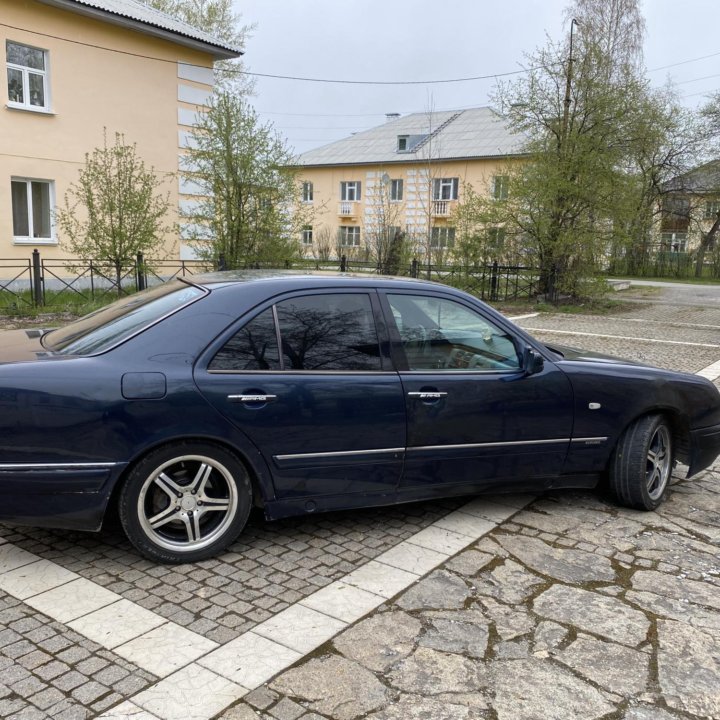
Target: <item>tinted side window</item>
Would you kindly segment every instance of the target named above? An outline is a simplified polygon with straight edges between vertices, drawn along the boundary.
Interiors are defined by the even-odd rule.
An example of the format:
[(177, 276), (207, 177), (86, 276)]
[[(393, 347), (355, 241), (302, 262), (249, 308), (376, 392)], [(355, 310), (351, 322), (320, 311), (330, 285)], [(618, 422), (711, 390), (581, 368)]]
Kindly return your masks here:
[(243, 326), (218, 352), (209, 364), (208, 370), (232, 370), (236, 371), (253, 370), (280, 370), (280, 362), (276, 333), (272, 310), (268, 309)]
[(284, 370), (323, 370), (368, 371), (381, 369), (379, 345), (369, 296), (365, 294), (328, 294), (294, 298), (278, 303), (277, 308), (281, 338)]
[(511, 336), (488, 319), (463, 305), (454, 301), (430, 296), (387, 295), (397, 325), (409, 370), (517, 370), (520, 366), (520, 359)]

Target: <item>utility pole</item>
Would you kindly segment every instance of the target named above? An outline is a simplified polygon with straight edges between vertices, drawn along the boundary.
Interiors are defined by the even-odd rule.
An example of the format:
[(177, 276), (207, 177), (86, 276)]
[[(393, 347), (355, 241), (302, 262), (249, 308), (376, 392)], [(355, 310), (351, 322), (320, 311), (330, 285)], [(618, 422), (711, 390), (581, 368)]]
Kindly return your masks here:
[(564, 101), (563, 117), (561, 131), (561, 144), (565, 141), (567, 134), (569, 119), (569, 114), (571, 102), (571, 90), (573, 62), (573, 30), (575, 25), (580, 24), (574, 17), (571, 21), (568, 64), (566, 78), (566, 87)]

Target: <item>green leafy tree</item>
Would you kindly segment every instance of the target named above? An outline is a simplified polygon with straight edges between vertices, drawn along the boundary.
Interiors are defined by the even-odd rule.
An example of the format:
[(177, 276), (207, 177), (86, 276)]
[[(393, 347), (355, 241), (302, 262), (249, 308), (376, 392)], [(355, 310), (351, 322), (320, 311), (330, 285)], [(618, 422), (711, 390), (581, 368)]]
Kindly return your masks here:
[[(244, 46), (254, 26), (242, 24), (241, 15), (234, 11), (232, 0), (143, 0), (146, 4), (234, 46), (240, 48)], [(217, 62), (215, 66), (218, 82), (223, 89), (243, 94), (252, 93), (253, 83), (249, 76), (244, 73), (244, 65), (240, 59)]]
[(222, 255), (228, 267), (248, 267), (258, 263), (287, 261), (300, 255), (299, 238), (303, 227), (312, 224), (311, 210), (301, 204), (301, 185), (291, 152), (270, 124), (261, 123), (252, 107), (239, 96), (222, 91), (214, 97), (195, 130), (193, 144), (184, 158), (184, 175), (198, 184), (201, 195), (195, 208), (187, 217), (194, 228), (187, 239), (195, 246), (200, 256), (216, 263)]
[(103, 146), (86, 154), (84, 167), (80, 169), (77, 181), (70, 186), (64, 197), (64, 207), (56, 212), (56, 222), (60, 230), (61, 241), (77, 258), (108, 264), (113, 270), (118, 294), (122, 293), (123, 268), (134, 262), (138, 253), (160, 252), (166, 243), (166, 237), (174, 228), (166, 219), (170, 208), (169, 192), (162, 193), (163, 179), (157, 176), (153, 168), (147, 167), (139, 155), (135, 144), (127, 144), (122, 134), (116, 134), (114, 145), (109, 145), (105, 134)]
[[(664, 110), (660, 97), (653, 96), (642, 73), (641, 43), (645, 26), (636, 0), (576, 0), (567, 9), (571, 33), (563, 43), (551, 42), (528, 57), (529, 71), (518, 80), (499, 85), (496, 98), (507, 115), (511, 128), (526, 139), (527, 162), (510, 164), (502, 172), (508, 176), (508, 196), (502, 202), (486, 197), (475, 203), (478, 223), (502, 228), (507, 238), (523, 244), (539, 271), (539, 290), (553, 301), (561, 295), (582, 296), (595, 286), (589, 282), (617, 243), (638, 231), (632, 220), (640, 203), (645, 217), (653, 206), (653, 197), (642, 195), (651, 186), (659, 186), (653, 173), (664, 137), (661, 116), (649, 122), (647, 107)], [(641, 156), (649, 166), (648, 176), (638, 182)], [(647, 235), (650, 222), (645, 218), (642, 233)]]

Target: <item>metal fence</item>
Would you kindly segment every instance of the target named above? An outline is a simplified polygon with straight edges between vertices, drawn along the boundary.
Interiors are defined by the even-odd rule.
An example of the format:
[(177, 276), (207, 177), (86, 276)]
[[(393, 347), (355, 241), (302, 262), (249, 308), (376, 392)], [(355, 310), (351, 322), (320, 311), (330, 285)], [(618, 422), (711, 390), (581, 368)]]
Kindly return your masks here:
[[(147, 287), (179, 277), (186, 277), (216, 269), (230, 269), (221, 255), (216, 264), (198, 260), (147, 260), (140, 254), (134, 261), (119, 268), (106, 262), (73, 259), (51, 260), (42, 258), (36, 249), (29, 260), (0, 259), (0, 308), (46, 307), (50, 308), (75, 303), (91, 302), (129, 294)], [(339, 259), (295, 259), (279, 263), (253, 263), (242, 269), (290, 269), (379, 274), (390, 274), (434, 280), (460, 288), (482, 299), (499, 301), (531, 297), (537, 290), (537, 273), (532, 268), (496, 264), (481, 266), (434, 265), (420, 263), (416, 261), (389, 269), (380, 267), (375, 263), (350, 259), (344, 256)]]
[(107, 262), (72, 259), (55, 260), (42, 258), (36, 249), (29, 260), (0, 259), (0, 307), (51, 307), (74, 302), (90, 302), (108, 297), (122, 296), (171, 279), (188, 276), (213, 269), (209, 263), (197, 260), (189, 261), (145, 260), (141, 253), (133, 262), (117, 268)]

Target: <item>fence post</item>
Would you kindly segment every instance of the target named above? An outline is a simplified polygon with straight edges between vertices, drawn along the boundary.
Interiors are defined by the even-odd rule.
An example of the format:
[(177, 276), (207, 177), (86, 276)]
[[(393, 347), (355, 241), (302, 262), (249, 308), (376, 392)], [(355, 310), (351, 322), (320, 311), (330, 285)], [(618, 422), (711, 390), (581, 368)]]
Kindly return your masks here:
[(498, 265), (497, 260), (493, 261), (491, 276), (491, 300), (498, 300)]
[(41, 260), (39, 251), (34, 248), (32, 255), (32, 285), (33, 303), (37, 306), (42, 306), (44, 303), (44, 295), (43, 280), (41, 268)]
[(411, 268), (411, 277), (416, 278), (418, 277), (418, 262), (417, 258), (412, 259)]
[(138, 291), (146, 289), (147, 285), (147, 281), (145, 273), (143, 252), (138, 252), (136, 259), (136, 283)]
[(226, 266), (226, 261), (224, 253), (220, 253), (218, 257), (217, 268), (220, 271), (224, 271), (228, 268)]
[(346, 272), (347, 268), (347, 259), (346, 255), (342, 254), (340, 261), (340, 271), (342, 272)]

